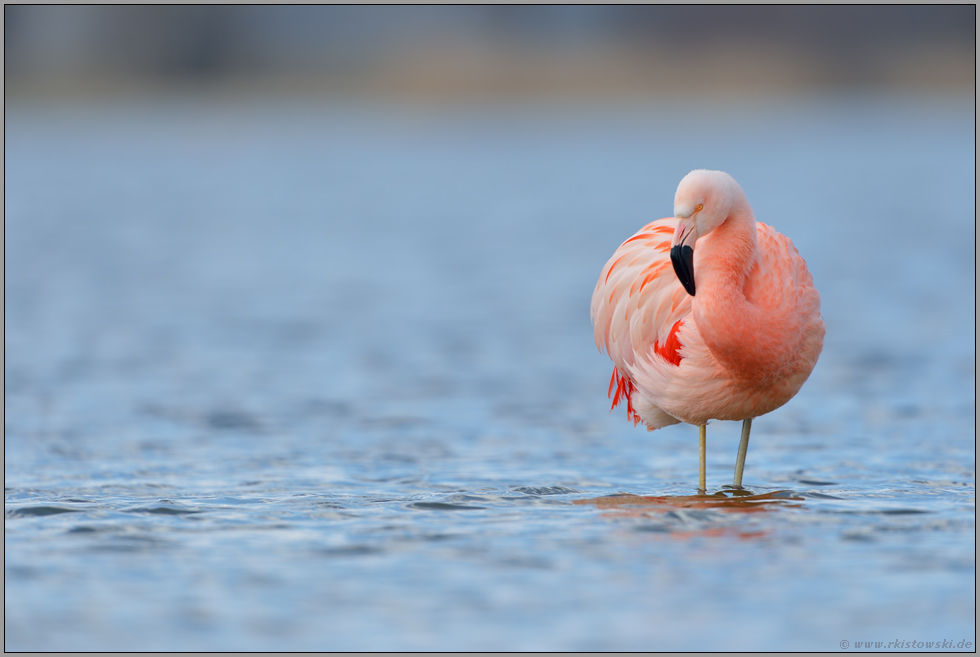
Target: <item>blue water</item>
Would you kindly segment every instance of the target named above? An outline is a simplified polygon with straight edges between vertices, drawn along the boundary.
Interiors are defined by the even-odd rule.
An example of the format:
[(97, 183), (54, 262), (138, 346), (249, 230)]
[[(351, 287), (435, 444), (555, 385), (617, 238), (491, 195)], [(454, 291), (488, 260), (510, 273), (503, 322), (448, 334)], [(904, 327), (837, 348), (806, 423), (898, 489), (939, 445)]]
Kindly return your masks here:
[[(6, 104), (5, 136), (5, 650), (838, 650), (868, 641), (970, 641), (975, 648), (975, 119), (973, 98), (879, 97), (720, 104), (654, 102), (623, 107), (501, 106), (445, 108), (235, 99)], [(828, 336), (820, 362), (796, 399), (754, 423), (744, 483), (766, 503), (701, 505), (612, 495), (690, 496), (697, 484), (697, 429), (684, 424), (649, 433), (608, 409), (609, 360), (594, 347), (587, 308), (600, 269), (619, 243), (648, 221), (671, 214), (675, 184), (692, 168), (726, 169), (743, 185), (758, 217), (793, 238), (821, 291)], [(740, 425), (717, 421), (708, 426), (708, 487), (716, 492), (731, 481)]]

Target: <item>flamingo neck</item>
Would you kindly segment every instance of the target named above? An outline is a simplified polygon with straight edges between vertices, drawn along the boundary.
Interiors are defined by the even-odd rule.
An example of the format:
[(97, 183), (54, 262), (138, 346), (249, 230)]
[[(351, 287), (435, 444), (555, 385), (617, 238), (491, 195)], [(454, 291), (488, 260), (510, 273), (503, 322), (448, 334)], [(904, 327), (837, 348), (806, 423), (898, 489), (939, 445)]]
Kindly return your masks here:
[(723, 223), (698, 241), (695, 258), (695, 274), (697, 294), (692, 301), (694, 317), (703, 340), (720, 364), (741, 380), (763, 384), (771, 379), (777, 373), (773, 361), (772, 344), (778, 340), (779, 327), (773, 325), (775, 318), (767, 316), (764, 310), (746, 298), (747, 283), (758, 263), (758, 238), (756, 222), (749, 204), (744, 200), (736, 205)]

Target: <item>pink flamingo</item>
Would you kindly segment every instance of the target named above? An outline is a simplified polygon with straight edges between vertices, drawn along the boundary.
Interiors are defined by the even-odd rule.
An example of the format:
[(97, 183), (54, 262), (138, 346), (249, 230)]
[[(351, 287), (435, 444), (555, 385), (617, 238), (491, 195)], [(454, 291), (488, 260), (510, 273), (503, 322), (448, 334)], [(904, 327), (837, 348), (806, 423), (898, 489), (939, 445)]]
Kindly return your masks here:
[(592, 297), (591, 311), (596, 343), (615, 363), (609, 389), (613, 409), (625, 400), (628, 418), (653, 430), (680, 422), (699, 426), (699, 490), (705, 492), (705, 458), (706, 424), (708, 420), (744, 420), (734, 476), (734, 487), (740, 488), (752, 419), (781, 407), (798, 392), (814, 367), (822, 349), (825, 327), (820, 314), (820, 298), (805, 264), (790, 240), (770, 227), (757, 221), (742, 189), (732, 177), (721, 171), (695, 170), (682, 179), (675, 194), (674, 217), (653, 221), (623, 243), (604, 266)]

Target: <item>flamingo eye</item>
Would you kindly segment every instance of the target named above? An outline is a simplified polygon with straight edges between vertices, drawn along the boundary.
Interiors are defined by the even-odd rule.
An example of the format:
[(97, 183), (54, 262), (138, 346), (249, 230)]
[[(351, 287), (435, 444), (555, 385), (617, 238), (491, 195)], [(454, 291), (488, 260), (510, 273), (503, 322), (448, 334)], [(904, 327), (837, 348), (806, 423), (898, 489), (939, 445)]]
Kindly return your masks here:
[(696, 207), (696, 211), (700, 211), (703, 210), (703, 204), (698, 204)]

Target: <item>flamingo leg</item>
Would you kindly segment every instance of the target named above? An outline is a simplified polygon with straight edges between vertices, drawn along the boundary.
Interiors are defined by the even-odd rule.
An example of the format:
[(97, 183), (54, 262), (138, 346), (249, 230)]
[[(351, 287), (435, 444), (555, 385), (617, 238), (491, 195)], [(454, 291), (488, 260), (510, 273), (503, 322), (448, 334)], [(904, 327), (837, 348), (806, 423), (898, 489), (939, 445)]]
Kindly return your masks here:
[(699, 492), (703, 494), (706, 492), (706, 425), (699, 425)]
[(742, 479), (751, 428), (752, 418), (746, 418), (743, 422), (740, 444), (738, 450), (734, 476), (733, 486), (736, 488), (742, 488)]

